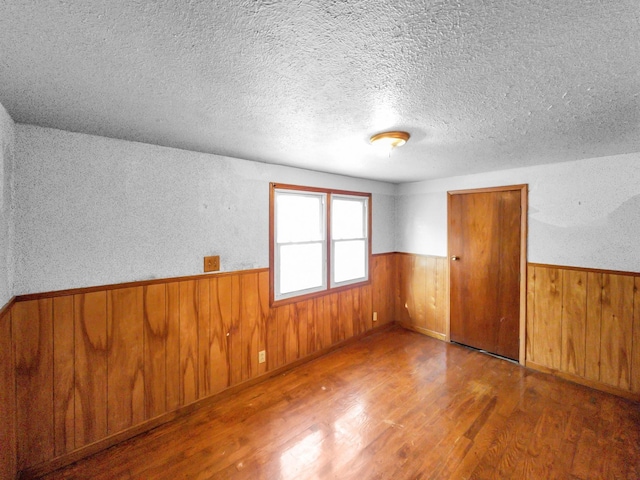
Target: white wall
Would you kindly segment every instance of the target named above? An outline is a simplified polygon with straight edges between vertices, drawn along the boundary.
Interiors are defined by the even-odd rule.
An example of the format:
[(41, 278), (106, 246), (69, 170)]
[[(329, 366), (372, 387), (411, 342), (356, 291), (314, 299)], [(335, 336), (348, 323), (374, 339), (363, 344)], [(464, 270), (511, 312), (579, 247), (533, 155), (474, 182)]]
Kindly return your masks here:
[(2, 105), (0, 103), (0, 309), (13, 297), (14, 287), (14, 207), (12, 182), (13, 184), (13, 164), (15, 137), (15, 128), (14, 123)]
[(373, 253), (394, 251), (395, 185), (363, 180), (162, 147), (18, 124), (16, 128), (16, 155), (15, 182), (16, 204), (16, 294), (22, 294), (156, 278), (201, 274), (204, 255), (220, 254), (222, 271), (268, 267), (268, 213), (269, 181), (369, 192), (373, 192)]
[(528, 258), (529, 262), (640, 272), (640, 153), (630, 154), (545, 165), (399, 185), (397, 201), (396, 245), (397, 251), (445, 256), (447, 253), (447, 191), (527, 183), (529, 187)]

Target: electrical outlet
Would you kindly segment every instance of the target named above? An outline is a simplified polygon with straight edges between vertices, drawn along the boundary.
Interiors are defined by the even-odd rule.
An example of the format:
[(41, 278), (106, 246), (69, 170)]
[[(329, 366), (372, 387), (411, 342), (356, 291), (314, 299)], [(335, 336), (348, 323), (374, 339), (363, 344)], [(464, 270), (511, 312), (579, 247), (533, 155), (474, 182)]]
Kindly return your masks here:
[(378, 318), (378, 316), (377, 312), (373, 312), (373, 322), (377, 322)]
[(204, 272), (208, 272), (219, 271), (220, 269), (220, 257), (218, 256), (206, 256), (208, 257), (204, 257)]
[(260, 350), (258, 355), (259, 357), (258, 359), (259, 363), (265, 363), (266, 361), (266, 351), (264, 350), (261, 351)]

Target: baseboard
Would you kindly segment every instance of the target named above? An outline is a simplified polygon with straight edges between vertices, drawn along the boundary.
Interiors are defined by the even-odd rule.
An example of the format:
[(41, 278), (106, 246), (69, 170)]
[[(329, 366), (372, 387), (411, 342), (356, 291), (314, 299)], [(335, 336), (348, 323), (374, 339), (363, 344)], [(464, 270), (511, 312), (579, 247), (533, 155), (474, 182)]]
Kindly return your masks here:
[(402, 322), (396, 322), (399, 326), (408, 330), (411, 330), (416, 332), (442, 341), (446, 341), (446, 335), (432, 330), (421, 327), (416, 326)]
[(295, 368), (341, 348), (352, 344), (368, 336), (388, 330), (395, 327), (395, 322), (390, 323), (373, 328), (368, 331), (340, 342), (274, 370), (226, 389), (221, 392), (197, 401), (161, 415), (118, 433), (82, 447), (74, 451), (19, 472), (19, 479), (34, 479), (45, 475), (125, 441), (142, 434), (169, 422), (187, 415), (201, 408), (206, 407), (235, 394), (245, 389), (287, 372)]
[(575, 383), (618, 396), (622, 397), (635, 402), (640, 402), (640, 393), (637, 393), (622, 389), (596, 381), (550, 368), (542, 365), (536, 364), (535, 362), (527, 361), (526, 363), (526, 367), (546, 374), (550, 374), (559, 378)]

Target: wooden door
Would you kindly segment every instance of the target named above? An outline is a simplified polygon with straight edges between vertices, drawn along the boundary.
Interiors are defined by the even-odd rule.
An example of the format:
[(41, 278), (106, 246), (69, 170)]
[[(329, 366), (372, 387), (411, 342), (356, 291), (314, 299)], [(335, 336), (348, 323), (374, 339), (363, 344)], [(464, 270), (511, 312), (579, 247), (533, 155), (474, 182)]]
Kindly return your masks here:
[(449, 232), (448, 239), (450, 274), (450, 340), (490, 352), (509, 358), (519, 360), (520, 319), (522, 239), (521, 197), (527, 186), (519, 186), (511, 188), (490, 189), (467, 192), (449, 192)]

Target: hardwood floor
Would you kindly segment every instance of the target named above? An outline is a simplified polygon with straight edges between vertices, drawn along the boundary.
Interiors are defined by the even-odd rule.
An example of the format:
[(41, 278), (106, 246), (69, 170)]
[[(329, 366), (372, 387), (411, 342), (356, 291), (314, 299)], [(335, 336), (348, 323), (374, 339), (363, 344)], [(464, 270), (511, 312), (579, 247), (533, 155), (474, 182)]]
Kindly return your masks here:
[(397, 328), (372, 336), (239, 393), (43, 478), (52, 479), (75, 478), (111, 479), (116, 478), (149, 479), (216, 478), (251, 479), (395, 479), (462, 478), (485, 479), (587, 479), (640, 478), (640, 405), (623, 399), (519, 367), (515, 364)]

